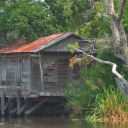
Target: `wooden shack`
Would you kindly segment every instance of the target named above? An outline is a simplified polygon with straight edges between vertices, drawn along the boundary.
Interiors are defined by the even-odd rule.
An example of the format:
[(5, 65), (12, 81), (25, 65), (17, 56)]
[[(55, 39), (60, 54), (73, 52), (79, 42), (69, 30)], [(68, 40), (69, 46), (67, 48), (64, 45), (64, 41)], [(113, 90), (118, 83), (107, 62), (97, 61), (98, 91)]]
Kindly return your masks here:
[[(20, 116), (21, 112), (25, 110), (25, 114), (27, 115), (33, 111), (37, 108), (44, 102), (50, 98), (57, 97), (57, 98), (62, 97), (61, 92), (61, 90), (67, 86), (67, 83), (69, 83), (73, 80), (77, 80), (79, 77), (79, 67), (77, 64), (75, 68), (71, 69), (69, 66), (70, 59), (73, 55), (70, 53), (67, 45), (70, 44), (75, 44), (73, 43), (78, 42), (81, 47), (87, 43), (89, 43), (84, 38), (80, 36), (76, 36), (74, 33), (70, 32), (65, 32), (67, 33), (54, 34), (40, 39), (36, 41), (31, 43), (27, 43), (24, 39), (21, 39), (0, 49), (0, 85), (1, 107), (1, 112), (3, 116), (5, 114), (5, 110), (9, 107), (9, 114), (16, 113)], [(35, 106), (28, 107), (30, 106), (30, 99), (39, 101)], [(25, 100), (21, 102), (21, 99)], [(17, 104), (16, 106), (13, 104)]]

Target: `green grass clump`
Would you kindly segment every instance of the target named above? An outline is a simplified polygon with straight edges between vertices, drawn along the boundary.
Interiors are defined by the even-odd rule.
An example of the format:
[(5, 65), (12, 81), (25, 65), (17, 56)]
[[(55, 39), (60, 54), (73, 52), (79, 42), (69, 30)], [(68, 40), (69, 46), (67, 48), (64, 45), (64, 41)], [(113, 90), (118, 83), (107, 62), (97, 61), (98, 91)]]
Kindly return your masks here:
[(94, 108), (92, 112), (93, 114), (91, 116), (87, 116), (86, 120), (87, 119), (89, 121), (91, 117), (92, 122), (93, 121), (97, 121), (99, 119), (103, 121), (110, 121), (114, 122), (119, 121), (127, 121), (128, 119), (128, 98), (123, 94), (119, 88), (115, 88), (112, 86), (111, 85), (108, 89), (104, 90), (104, 93), (102, 94), (97, 94), (95, 101)]

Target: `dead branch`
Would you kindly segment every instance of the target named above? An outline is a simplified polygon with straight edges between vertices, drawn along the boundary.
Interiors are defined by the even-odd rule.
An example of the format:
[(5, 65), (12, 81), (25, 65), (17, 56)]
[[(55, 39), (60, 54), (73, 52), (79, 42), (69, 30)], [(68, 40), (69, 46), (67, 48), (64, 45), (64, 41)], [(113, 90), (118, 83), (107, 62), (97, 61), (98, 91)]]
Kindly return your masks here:
[(94, 60), (99, 63), (111, 65), (112, 67), (112, 73), (117, 77), (115, 79), (117, 84), (124, 94), (128, 97), (128, 92), (126, 91), (128, 87), (128, 83), (127, 80), (116, 71), (117, 65), (115, 63), (108, 61), (104, 61), (95, 57), (94, 56), (87, 53), (82, 50), (78, 49), (72, 47), (74, 50), (78, 52), (83, 54), (84, 55), (85, 55), (90, 58)]

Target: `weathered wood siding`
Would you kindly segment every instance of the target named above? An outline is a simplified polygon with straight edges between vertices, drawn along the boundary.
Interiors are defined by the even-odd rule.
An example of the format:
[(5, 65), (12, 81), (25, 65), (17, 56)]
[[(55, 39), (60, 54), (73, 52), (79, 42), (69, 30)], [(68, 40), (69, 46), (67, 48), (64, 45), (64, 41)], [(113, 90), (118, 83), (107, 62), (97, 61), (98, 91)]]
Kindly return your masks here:
[[(43, 61), (44, 77), (44, 91), (49, 92), (56, 92), (60, 91), (67, 86), (67, 84), (69, 79), (68, 75), (69, 77), (69, 62), (70, 54), (68, 55), (67, 53), (67, 55), (59, 53), (52, 53), (51, 55), (49, 54), (50, 55), (45, 54), (43, 57)], [(47, 78), (50, 77), (50, 79), (45, 80), (45, 74)], [(49, 71), (53, 71), (50, 75)], [(49, 63), (49, 65), (46, 64)]]
[(80, 68), (80, 67), (78, 63), (74, 64), (74, 65), (72, 69), (70, 69), (71, 80), (75, 81), (79, 79), (80, 77), (80, 72), (79, 74)]
[[(79, 67), (77, 64), (75, 71), (69, 67), (70, 59), (73, 55), (70, 54), (70, 52), (66, 53), (59, 53), (55, 52), (51, 53), (44, 52), (43, 54), (42, 52), (42, 58), (41, 56), (42, 61), (43, 73), (43, 80), (44, 92), (58, 92), (62, 90), (63, 88), (67, 87), (67, 83), (71, 82), (72, 80), (76, 80), (79, 76), (78, 69), (79, 71)], [(32, 60), (32, 82), (31, 89), (32, 91), (37, 92), (42, 91), (41, 74), (40, 72), (39, 57), (33, 57)]]
[(58, 59), (57, 62), (57, 85), (64, 87), (66, 86), (69, 80), (69, 58), (66, 58), (62, 59)]
[(69, 49), (67, 45), (70, 44), (75, 44), (73, 43), (78, 42), (80, 47), (86, 46), (86, 42), (87, 44), (88, 42), (82, 39), (81, 38), (74, 35), (71, 36), (66, 38), (56, 43), (55, 44), (48, 47), (43, 50), (43, 51), (47, 51), (51, 52), (49, 51), (54, 52), (58, 51), (61, 52), (69, 52)]
[[(25, 96), (28, 90), (30, 85), (29, 81), (30, 77), (30, 58), (28, 54), (20, 54), (22, 53), (18, 54), (19, 53), (15, 54), (10, 54), (2, 55), (1, 53), (0, 58), (0, 94), (3, 91), (5, 91), (6, 95), (17, 95), (15, 94), (16, 90), (16, 85), (21, 85), (21, 92), (22, 96)], [(2, 76), (3, 74), (3, 78)]]
[(39, 63), (39, 58), (36, 57), (35, 59), (35, 57), (30, 60), (32, 60), (31, 64), (32, 63), (31, 69), (32, 67), (31, 72), (32, 70), (31, 75), (31, 91), (33, 92), (37, 91), (35, 92), (40, 91), (42, 91), (42, 87), (41, 78), (40, 68)]

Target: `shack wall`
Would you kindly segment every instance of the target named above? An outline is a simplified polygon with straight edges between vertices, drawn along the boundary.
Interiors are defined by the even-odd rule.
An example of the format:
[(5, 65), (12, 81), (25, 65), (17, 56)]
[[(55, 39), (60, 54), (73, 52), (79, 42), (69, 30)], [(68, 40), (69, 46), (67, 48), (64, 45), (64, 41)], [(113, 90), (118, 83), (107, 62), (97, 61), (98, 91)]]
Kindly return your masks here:
[(0, 95), (4, 90), (5, 94), (5, 95), (10, 96), (15, 96), (16, 94), (16, 86), (19, 85), (20, 85), (21, 89), (21, 95), (25, 97), (28, 92), (30, 85), (30, 59), (29, 54), (24, 53), (26, 54), (18, 53), (20, 54), (16, 53), (18, 54), (1, 54), (0, 57)]
[(77, 73), (79, 76), (79, 67), (78, 65), (76, 69), (75, 67), (75, 72), (69, 67), (70, 59), (73, 55), (72, 56), (70, 52), (66, 53), (58, 52), (51, 52), (53, 53), (47, 52), (42, 52), (42, 57), (41, 55), (42, 64), (41, 62), (43, 69), (42, 67), (43, 79), (43, 85), (41, 82), (41, 73), (39, 62), (39, 58), (37, 57), (33, 57), (32, 60), (32, 81), (31, 90), (36, 92), (37, 91), (42, 91), (44, 87), (44, 92), (59, 92), (65, 88), (67, 87), (67, 83), (69, 83), (73, 80), (71, 79), (75, 80), (75, 76), (73, 79), (73, 75), (74, 77)]
[(34, 94), (38, 94), (36, 95), (37, 97), (40, 92), (55, 92), (53, 93), (59, 92), (65, 88), (67, 87), (67, 83), (71, 83), (79, 78), (79, 66), (78, 64), (74, 65), (74, 67), (72, 70), (69, 66), (70, 60), (74, 55), (72, 55), (69, 51), (68, 44), (74, 44), (75, 42), (79, 42), (80, 47), (86, 46), (88, 42), (84, 40), (80, 37), (78, 36), (72, 35), (66, 38), (63, 38), (57, 42), (56, 42), (50, 46), (50, 45), (39, 51), (39, 53), (20, 53), (0, 54), (0, 94), (1, 96), (1, 92), (5, 91), (6, 95), (10, 96), (12, 95), (16, 95), (16, 86), (20, 84), (21, 90), (21, 96), (29, 96)]

